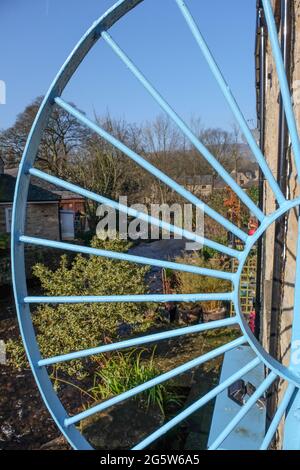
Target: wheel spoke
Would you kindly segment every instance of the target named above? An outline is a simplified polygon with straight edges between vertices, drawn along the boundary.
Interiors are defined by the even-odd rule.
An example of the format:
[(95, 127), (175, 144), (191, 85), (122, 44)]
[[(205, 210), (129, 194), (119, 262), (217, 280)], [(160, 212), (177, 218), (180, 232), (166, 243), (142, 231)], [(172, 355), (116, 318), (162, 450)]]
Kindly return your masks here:
[(287, 201), (286, 200), (265, 159), (265, 158), (256, 142), (254, 137), (240, 109), (213, 56), (192, 15), (183, 0), (175, 0), (185, 20), (197, 43), (202, 52), (205, 59), (218, 84), (220, 89), (236, 119), (263, 173), (270, 185), (280, 206)]
[(240, 410), (237, 414), (230, 422), (220, 434), (210, 447), (209, 450), (217, 450), (220, 446), (228, 436), (235, 428), (246, 415), (255, 404), (257, 401), (266, 391), (275, 380), (278, 377), (275, 373), (271, 372), (265, 380), (261, 384)]
[(65, 420), (65, 426), (69, 426), (97, 413), (103, 411), (108, 408), (136, 395), (177, 376), (223, 354), (228, 351), (245, 343), (246, 341), (244, 337), (238, 339), (226, 344), (203, 355), (169, 371), (128, 391), (121, 394), (108, 400)]
[(161, 107), (178, 126), (195, 147), (227, 184), (231, 187), (241, 200), (258, 219), (258, 220), (262, 221), (265, 217), (263, 213), (247, 194), (236, 182), (225, 169), (194, 134), (191, 130), (149, 82), (146, 78), (137, 68), (129, 58), (115, 42), (107, 32), (102, 32), (101, 36), (112, 49), (141, 83), (144, 87)]
[(51, 240), (37, 238), (33, 237), (21, 236), (19, 239), (20, 242), (62, 250), (95, 256), (104, 257), (121, 261), (140, 264), (147, 265), (184, 272), (210, 277), (227, 280), (232, 282), (234, 278), (233, 273), (209, 269), (196, 266), (161, 260), (132, 255), (129, 254), (94, 248)]
[[(97, 124), (90, 120), (81, 113), (60, 98), (56, 98), (55, 100), (58, 105), (100, 136), (124, 153), (130, 158), (147, 171), (197, 207), (213, 219), (219, 223), (225, 228), (233, 233), (243, 241), (247, 241), (247, 234), (211, 208), (179, 184), (177, 183), (153, 165), (134, 152), (121, 142), (103, 129)], [(243, 194), (245, 194), (242, 189)]]
[(279, 406), (271, 422), (262, 444), (261, 443), (260, 450), (267, 450), (270, 445), (275, 434), (277, 430), (281, 420), (290, 403), (296, 387), (292, 384), (289, 385)]
[(191, 326), (154, 334), (144, 336), (111, 344), (101, 346), (80, 351), (44, 359), (38, 360), (38, 366), (47, 366), (58, 363), (79, 359), (90, 356), (132, 347), (174, 338), (179, 336), (183, 336), (231, 326), (239, 324), (237, 317), (231, 317), (223, 320), (209, 322)]
[(131, 450), (142, 450), (177, 425), (187, 418), (196, 411), (205, 405), (223, 391), (250, 371), (257, 367), (260, 363), (260, 359), (256, 358), (237, 372), (231, 376), (194, 403), (188, 407), (171, 420), (149, 436)]
[[(257, 357), (186, 408), (135, 446), (133, 450), (141, 450), (168, 432), (252, 370), (263, 364), (270, 369), (270, 373), (210, 446), (210, 450), (220, 448), (223, 443), (279, 375), (289, 383), (260, 447), (262, 451), (268, 448), (286, 412), (285, 435), (289, 447), (298, 447), (295, 430), (297, 418), (293, 412), (297, 407), (295, 396), (299, 376), (297, 366), (292, 363), (285, 373), (284, 367), (278, 368), (269, 357), (258, 348), (245, 327), (238, 300), (241, 272), (254, 243), (280, 215), (299, 205), (299, 199), (287, 200), (274, 176), (247, 123), (220, 69), (184, 0), (175, 0), (180, 12), (198, 45), (250, 148), (279, 205), (273, 213), (266, 216), (201, 140), (176, 112), (108, 33), (109, 28), (143, 0), (118, 0), (84, 35), (62, 67), (44, 98), (33, 124), (24, 151), (16, 184), (12, 218), (12, 276), (17, 315), (21, 333), (30, 366), (42, 397), (58, 427), (74, 448), (92, 449), (76, 424), (83, 420), (161, 384), (218, 357), (248, 342), (256, 352)], [(199, 153), (234, 192), (260, 223), (260, 227), (253, 237), (247, 235), (243, 230), (156, 167), (144, 156), (138, 154), (61, 98), (63, 91), (84, 58), (101, 37), (189, 141), (189, 146), (195, 148)], [(46, 173), (33, 167), (46, 128), (55, 104), (68, 113), (157, 179), (233, 234), (245, 245), (242, 251), (217, 243), (199, 234), (153, 217), (146, 212), (139, 211)], [(34, 176), (98, 203), (104, 205), (187, 240), (206, 246), (238, 261), (239, 266), (235, 273), (161, 259), (149, 258), (128, 253), (124, 253), (24, 235), (30, 176)], [(30, 304), (72, 304), (202, 302), (212, 301), (235, 302), (236, 316), (221, 320), (157, 332), (137, 337), (127, 336), (117, 342), (64, 353), (59, 352), (56, 356), (42, 358), (30, 309)], [(97, 404), (73, 416), (68, 415), (50, 379), (47, 368), (57, 364), (135, 347), (223, 328), (238, 327), (242, 329), (243, 336), (172, 369), (125, 392)], [(231, 285), (227, 292), (183, 294), (123, 294), (125, 288), (120, 284), (120, 295), (105, 295), (116, 289), (107, 289), (105, 285), (93, 295), (75, 295), (79, 292), (74, 288), (74, 295), (28, 296), (24, 254), (24, 244), (39, 246), (91, 256), (103, 257), (116, 261), (151, 266), (229, 281)], [(278, 75), (282, 99), (299, 177), (300, 173), (300, 145), (297, 125), (277, 32), (271, 0), (262, 0), (263, 7)], [(299, 339), (300, 323), (294, 315), (291, 345)], [(297, 293), (300, 283), (300, 275), (295, 284), (295, 313), (299, 309)], [(300, 273), (300, 257), (296, 266)], [(74, 313), (83, 309), (73, 307)], [(300, 238), (297, 253), (299, 257)], [(71, 349), (64, 346), (63, 351)]]
[(23, 303), (34, 304), (42, 303), (40, 304), (74, 304), (97, 303), (119, 303), (123, 302), (130, 303), (139, 303), (148, 302), (153, 303), (180, 302), (198, 302), (221, 301), (229, 301), (233, 300), (233, 292), (228, 293), (195, 294), (156, 294), (134, 295), (119, 295), (85, 296), (26, 296)]
[(232, 257), (239, 259), (241, 258), (243, 252), (235, 250), (223, 245), (200, 236), (189, 231), (162, 221), (145, 213), (137, 211), (129, 207), (106, 198), (95, 193), (82, 188), (77, 185), (70, 183), (56, 177), (34, 168), (29, 169), (30, 174), (62, 188), (81, 195), (86, 198), (93, 200), (96, 202), (109, 206), (119, 211), (127, 214), (138, 219), (143, 220), (152, 225), (157, 226), (165, 230), (190, 240), (206, 246)]
[(280, 86), (282, 99), (291, 140), (295, 158), (295, 162), (297, 169), (299, 179), (300, 171), (300, 144), (296, 121), (293, 108), (289, 86), (287, 78), (281, 50), (278, 38), (277, 28), (275, 22), (273, 11), (270, 0), (262, 0), (272, 49), (276, 66)]

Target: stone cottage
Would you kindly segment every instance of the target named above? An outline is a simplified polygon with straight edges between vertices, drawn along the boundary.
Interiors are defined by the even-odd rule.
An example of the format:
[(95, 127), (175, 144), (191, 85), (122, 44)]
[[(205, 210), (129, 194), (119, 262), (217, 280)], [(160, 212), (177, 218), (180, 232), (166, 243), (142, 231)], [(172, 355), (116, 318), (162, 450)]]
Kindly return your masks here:
[[(56, 240), (60, 240), (60, 226), (59, 209), (60, 197), (52, 192), (30, 183), (28, 199), (26, 222), (26, 234), (49, 239)], [(2, 165), (0, 176), (0, 234), (10, 234), (11, 230), (12, 210), (12, 206), (16, 181), (14, 176), (4, 173)]]

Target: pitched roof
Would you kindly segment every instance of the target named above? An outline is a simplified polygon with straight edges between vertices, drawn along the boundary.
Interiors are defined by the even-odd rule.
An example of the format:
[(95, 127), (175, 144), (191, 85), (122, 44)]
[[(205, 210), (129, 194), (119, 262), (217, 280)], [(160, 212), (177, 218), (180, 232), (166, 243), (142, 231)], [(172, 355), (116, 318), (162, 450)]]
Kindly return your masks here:
[[(84, 197), (80, 195), (67, 190), (59, 189), (58, 186), (43, 180), (37, 177), (33, 176), (32, 175), (30, 180), (33, 185), (37, 187), (41, 188), (58, 196), (58, 199), (65, 200), (75, 199), (78, 200), (84, 200)], [(5, 174), (12, 175), (10, 176), (16, 177), (18, 173), (18, 169), (19, 168), (15, 167), (13, 168), (5, 169)]]
[(184, 176), (179, 179), (180, 183), (182, 184), (195, 185), (212, 185), (213, 179), (212, 175), (194, 175), (192, 176)]
[[(0, 174), (0, 203), (9, 202), (13, 202), (14, 192), (16, 182), (16, 178), (8, 174)], [(30, 202), (55, 202), (60, 200), (60, 197), (52, 192), (30, 183), (29, 187), (28, 200)]]

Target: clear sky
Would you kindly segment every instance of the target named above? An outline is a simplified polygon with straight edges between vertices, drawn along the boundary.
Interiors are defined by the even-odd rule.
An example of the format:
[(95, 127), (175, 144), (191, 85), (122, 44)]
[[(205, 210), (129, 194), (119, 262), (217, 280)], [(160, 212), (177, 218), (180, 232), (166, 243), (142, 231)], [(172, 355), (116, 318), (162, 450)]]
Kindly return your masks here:
[[(6, 82), (7, 91), (6, 104), (0, 106), (0, 128), (5, 128), (13, 124), (18, 113), (37, 96), (45, 93), (58, 70), (76, 43), (89, 26), (113, 4), (115, 0), (0, 0), (0, 79)], [(144, 0), (144, 2), (111, 29), (111, 34), (186, 121), (192, 117), (200, 117), (204, 125), (208, 126), (229, 128), (233, 122), (233, 118), (178, 9), (174, 0)], [(237, 99), (244, 114), (251, 126), (255, 126), (255, 78), (254, 55), (256, 0), (186, 0)], [(141, 122), (153, 119), (160, 112), (158, 107), (106, 44), (99, 40), (65, 90), (64, 98), (73, 102), (89, 115), (105, 114), (108, 109), (113, 116), (124, 117), (130, 121)]]

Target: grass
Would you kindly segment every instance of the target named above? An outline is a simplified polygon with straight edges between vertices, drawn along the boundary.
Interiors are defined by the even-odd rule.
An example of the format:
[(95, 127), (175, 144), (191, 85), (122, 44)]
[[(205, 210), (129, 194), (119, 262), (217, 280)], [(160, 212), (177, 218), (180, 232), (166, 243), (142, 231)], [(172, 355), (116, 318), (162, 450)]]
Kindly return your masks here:
[[(100, 357), (99, 370), (95, 372), (93, 386), (89, 391), (96, 401), (101, 401), (114, 396), (121, 394), (158, 376), (160, 372), (154, 364), (155, 350), (154, 348), (149, 359), (143, 359), (142, 356), (149, 352), (144, 349), (133, 349), (126, 353), (119, 353), (109, 356)], [(136, 396), (147, 409), (151, 406), (158, 406), (162, 414), (165, 416), (167, 407), (172, 404), (178, 406), (182, 404), (182, 397), (175, 392), (170, 386), (163, 384), (159, 384), (141, 393)]]

